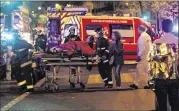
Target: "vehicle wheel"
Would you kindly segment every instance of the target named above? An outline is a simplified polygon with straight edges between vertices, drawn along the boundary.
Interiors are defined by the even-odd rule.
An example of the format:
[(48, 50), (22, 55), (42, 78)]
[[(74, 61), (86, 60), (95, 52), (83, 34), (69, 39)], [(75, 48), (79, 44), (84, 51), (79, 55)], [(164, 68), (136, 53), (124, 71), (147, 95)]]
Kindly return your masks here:
[(59, 90), (59, 86), (58, 85), (54, 85), (53, 90), (53, 92), (57, 92)]
[(49, 84), (45, 84), (45, 90), (47, 90), (47, 92), (50, 88)]
[(70, 88), (73, 88), (71, 89), (75, 88), (75, 83), (70, 82)]
[(81, 83), (80, 82), (80, 87), (83, 89), (85, 89), (85, 84)]

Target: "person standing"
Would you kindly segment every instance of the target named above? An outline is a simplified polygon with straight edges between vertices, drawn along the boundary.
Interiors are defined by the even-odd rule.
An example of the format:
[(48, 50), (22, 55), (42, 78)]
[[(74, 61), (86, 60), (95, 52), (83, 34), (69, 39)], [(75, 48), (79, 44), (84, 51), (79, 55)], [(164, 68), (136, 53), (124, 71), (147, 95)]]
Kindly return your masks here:
[(144, 74), (146, 78), (145, 77), (146, 81), (145, 81), (146, 86), (144, 86), (144, 89), (149, 89), (148, 84), (148, 73), (149, 67), (148, 56), (150, 49), (151, 51), (152, 43), (151, 38), (146, 32), (146, 27), (142, 25), (141, 24), (138, 28), (138, 32), (140, 35), (139, 39), (138, 40), (138, 51), (137, 56), (138, 54), (136, 61), (137, 62), (136, 71), (134, 79), (134, 84), (130, 85), (131, 88), (138, 89), (139, 81), (139, 76), (142, 74)]
[(27, 41), (20, 39), (20, 35), (19, 35), (17, 30), (15, 30), (11, 33), (13, 33), (14, 40), (12, 45), (13, 49), (12, 49), (14, 54), (13, 55), (11, 61), (12, 70), (15, 74), (15, 77), (18, 83), (18, 85), (20, 89), (20, 91), (25, 91), (32, 92), (34, 90), (33, 81), (33, 75), (32, 75), (33, 73), (31, 57), (32, 56), (32, 52), (29, 52), (29, 50), (33, 51), (33, 49), (34, 49), (32, 45), (27, 42)]
[[(164, 32), (162, 37), (154, 41), (154, 45), (163, 44), (174, 44), (172, 45), (176, 47), (174, 48), (173, 46), (172, 51), (174, 52), (175, 58), (175, 60), (174, 57), (172, 57), (174, 60), (173, 62), (175, 62), (172, 66), (172, 70), (169, 71), (169, 73), (159, 73), (155, 75), (154, 80), (155, 88), (155, 92), (154, 90), (156, 96), (157, 104), (156, 110), (159, 111), (167, 111), (167, 95), (169, 99), (169, 105), (171, 106), (171, 110), (174, 111), (179, 111), (179, 88), (178, 79), (179, 77), (177, 77), (177, 68), (174, 67), (177, 67), (176, 65), (178, 65), (178, 52), (177, 54), (178, 46), (178, 38), (177, 38), (172, 34), (173, 24), (171, 20), (169, 19), (164, 19), (162, 22), (162, 28), (163, 32)], [(171, 62), (170, 59), (167, 59), (168, 62)], [(166, 66), (169, 68), (170, 65)], [(174, 70), (173, 68), (175, 68), (176, 70)]]
[(41, 30), (40, 29), (38, 37), (35, 42), (35, 47), (37, 51), (43, 50), (41, 51), (46, 52), (46, 47), (47, 39), (45, 35), (43, 34)]
[(112, 42), (110, 46), (109, 51), (111, 59), (111, 61), (110, 65), (113, 67), (114, 67), (115, 70), (114, 70), (116, 82), (116, 86), (119, 87), (121, 87), (121, 78), (120, 73), (123, 63), (124, 65), (123, 52), (123, 43), (119, 40), (121, 40), (121, 36), (119, 32), (115, 31), (112, 33)]
[(96, 47), (97, 55), (99, 59), (98, 67), (99, 71), (100, 74), (105, 84), (104, 86), (110, 88), (114, 87), (113, 86), (112, 76), (112, 72), (111, 68), (109, 64), (109, 42), (107, 38), (104, 38), (104, 33), (102, 28), (99, 28), (95, 30), (97, 39), (96, 42)]
[(7, 59), (6, 61), (7, 57), (7, 48), (8, 50), (6, 42), (7, 41), (1, 40), (1, 47), (0, 45), (1, 49), (1, 50), (0, 54), (1, 52), (0, 57), (0, 80), (12, 80), (10, 78), (8, 79), (6, 74), (7, 72)]

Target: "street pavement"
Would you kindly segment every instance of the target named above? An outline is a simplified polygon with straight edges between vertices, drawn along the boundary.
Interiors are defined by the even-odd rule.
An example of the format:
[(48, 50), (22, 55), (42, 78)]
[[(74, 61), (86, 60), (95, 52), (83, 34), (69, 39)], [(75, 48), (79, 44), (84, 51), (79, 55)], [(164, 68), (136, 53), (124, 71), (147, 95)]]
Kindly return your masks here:
[[(154, 93), (150, 90), (143, 89), (144, 83), (144, 75), (141, 75), (140, 85), (138, 90), (132, 90), (129, 86), (133, 81), (133, 75), (135, 72), (135, 65), (124, 65), (121, 72), (122, 84), (122, 89), (116, 89), (115, 86), (111, 89), (105, 89), (103, 86), (103, 82), (98, 72), (97, 67), (94, 67), (92, 71), (88, 72), (84, 67), (82, 70), (81, 80), (85, 83), (87, 83), (86, 88), (83, 92), (78, 84), (75, 89), (70, 89), (68, 81), (68, 68), (60, 68), (57, 75), (58, 79), (58, 83), (61, 89), (57, 92), (49, 91), (45, 91), (43, 85), (41, 85), (43, 82), (38, 85), (35, 92), (31, 93), (21, 93), (14, 90), (1, 90), (1, 95), (0, 94), (1, 100), (1, 110), (7, 110), (12, 111), (27, 110), (32, 111), (41, 110), (39, 111), (47, 110), (51, 111), (56, 110), (108, 110), (134, 110), (138, 111), (140, 110), (145, 111), (154, 110), (155, 106), (155, 100)], [(1, 82), (1, 89), (3, 88)], [(12, 84), (15, 86), (15, 83)]]

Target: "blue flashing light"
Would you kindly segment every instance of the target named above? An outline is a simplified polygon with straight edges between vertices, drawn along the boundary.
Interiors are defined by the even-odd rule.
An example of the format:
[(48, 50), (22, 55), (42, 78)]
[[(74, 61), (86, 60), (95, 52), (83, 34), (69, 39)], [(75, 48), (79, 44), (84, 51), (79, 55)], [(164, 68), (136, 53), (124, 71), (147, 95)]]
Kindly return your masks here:
[(2, 39), (7, 40), (12, 40), (13, 38), (12, 34), (4, 33), (2, 33)]
[(178, 32), (178, 25), (175, 25), (173, 29), (173, 32)]
[(147, 20), (147, 16), (144, 16), (143, 19), (146, 20)]
[(8, 34), (7, 37), (8, 40), (10, 40), (14, 37), (10, 34)]

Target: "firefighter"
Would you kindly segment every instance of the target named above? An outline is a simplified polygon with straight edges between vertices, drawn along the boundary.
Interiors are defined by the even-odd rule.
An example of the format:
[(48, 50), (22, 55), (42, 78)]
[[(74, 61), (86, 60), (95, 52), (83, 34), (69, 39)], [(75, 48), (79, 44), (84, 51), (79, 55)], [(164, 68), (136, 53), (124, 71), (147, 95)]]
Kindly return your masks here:
[(1, 47), (0, 58), (0, 80), (7, 80), (6, 77), (6, 71), (7, 67), (5, 66), (7, 66), (6, 63), (6, 59), (5, 61), (7, 53), (7, 49), (6, 42), (3, 40), (1, 40), (1, 44), (0, 49)]
[(18, 85), (20, 89), (20, 91), (25, 91), (32, 92), (34, 90), (32, 74), (32, 62), (31, 60), (32, 52), (28, 51), (30, 50), (33, 51), (33, 46), (24, 40), (20, 39), (20, 36), (17, 30), (14, 30), (12, 31), (14, 39), (12, 46), (13, 47), (12, 51), (13, 50), (12, 62), (11, 60), (12, 71), (15, 72), (15, 77), (18, 83)]
[(97, 55), (98, 61), (99, 59), (98, 66), (99, 72), (105, 84), (104, 86), (110, 88), (114, 87), (113, 86), (112, 75), (112, 70), (109, 64), (109, 52), (108, 47), (109, 49), (109, 43), (108, 39), (104, 37), (104, 32), (102, 28), (99, 28), (95, 30), (97, 39), (96, 42), (96, 47)]
[(41, 48), (43, 51), (44, 52), (45, 52), (47, 39), (44, 34), (43, 34), (41, 30), (40, 30), (37, 38), (35, 42), (35, 47), (38, 52)]
[(75, 28), (73, 27), (72, 26), (69, 30), (69, 35), (66, 37), (65, 38), (64, 43), (66, 43), (72, 40), (73, 41), (81, 41), (80, 37), (76, 35), (75, 34)]
[[(160, 76), (155, 75), (154, 81), (155, 87), (155, 93), (157, 100), (157, 111), (167, 111), (167, 97), (168, 95), (170, 106), (172, 111), (179, 111), (179, 88), (178, 79), (179, 77), (176, 76), (174, 72), (171, 74), (173, 75), (163, 74), (161, 72)], [(177, 58), (178, 50), (177, 52), (178, 46), (178, 38), (175, 37), (172, 33), (173, 25), (172, 21), (168, 19), (164, 19), (162, 22), (162, 28), (164, 33), (162, 37), (154, 41), (154, 44), (162, 43), (171, 44), (175, 44), (176, 48), (175, 49), (176, 59), (179, 59)], [(179, 60), (176, 60), (176, 64), (174, 65), (178, 64), (177, 61)], [(169, 77), (169, 78), (167, 77), (168, 75)], [(166, 78), (168, 79), (165, 79)]]

